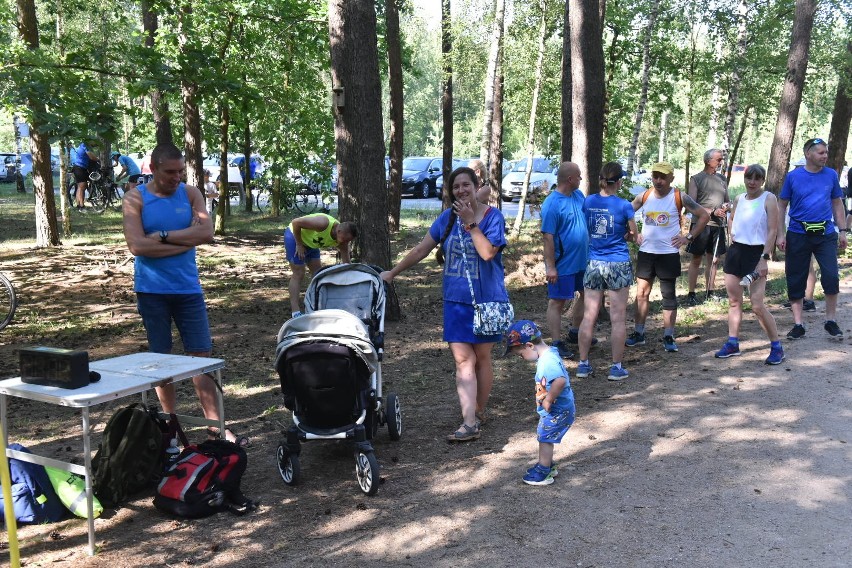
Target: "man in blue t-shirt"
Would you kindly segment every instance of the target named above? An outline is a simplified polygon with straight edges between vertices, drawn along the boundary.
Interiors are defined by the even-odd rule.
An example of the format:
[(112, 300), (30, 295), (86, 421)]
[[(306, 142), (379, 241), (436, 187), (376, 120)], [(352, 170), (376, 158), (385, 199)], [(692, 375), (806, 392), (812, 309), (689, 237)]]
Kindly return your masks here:
[(584, 195), (579, 189), (581, 178), (579, 166), (571, 162), (562, 162), (557, 173), (557, 189), (551, 192), (543, 202), (541, 210), (542, 225), (541, 230), (544, 243), (544, 257), (549, 301), (546, 318), (553, 346), (559, 351), (560, 357), (569, 358), (574, 355), (561, 339), (561, 316), (567, 300), (573, 300), (579, 294), (568, 335), (568, 343), (577, 344), (579, 327), (583, 317), (583, 279), (588, 258), (589, 235), (583, 211)]
[(827, 143), (822, 139), (813, 137), (804, 144), (805, 166), (794, 170), (787, 174), (778, 199), (779, 213), (779, 224), (783, 228), (789, 204), (789, 225), (785, 231), (779, 231), (776, 243), (779, 249), (785, 252), (785, 268), (789, 299), (794, 317), (794, 326), (787, 335), (788, 339), (799, 339), (805, 335), (802, 316), (806, 282), (811, 255), (815, 257), (821, 269), (821, 281), (825, 296), (826, 316), (824, 328), (832, 337), (843, 338), (842, 332), (835, 320), (837, 301), (839, 291), (838, 248), (843, 251), (847, 245), (847, 229), (841, 190), (837, 174), (833, 169), (825, 167), (828, 157)]
[(77, 209), (83, 211), (85, 204), (85, 194), (89, 178), (89, 173), (98, 167), (98, 158), (93, 149), (90, 149), (85, 142), (81, 142), (79, 146), (75, 148), (71, 148), (69, 153), (72, 167), (72, 171), (77, 188), (75, 199)]
[(116, 183), (119, 181), (126, 175), (128, 179), (127, 188), (129, 190), (135, 188), (138, 184), (139, 179), (141, 175), (141, 170), (134, 160), (128, 156), (120, 154), (120, 152), (113, 152), (111, 157), (112, 157), (114, 167), (120, 166), (121, 168), (119, 174), (115, 176)]

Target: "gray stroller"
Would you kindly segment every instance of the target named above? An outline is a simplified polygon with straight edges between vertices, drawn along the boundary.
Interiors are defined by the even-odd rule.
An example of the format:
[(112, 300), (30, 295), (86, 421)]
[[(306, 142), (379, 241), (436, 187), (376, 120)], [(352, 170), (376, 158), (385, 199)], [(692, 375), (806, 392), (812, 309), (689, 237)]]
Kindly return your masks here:
[(384, 328), (385, 288), (377, 270), (365, 264), (342, 264), (326, 268), (314, 276), (305, 296), (306, 313), (285, 323), (279, 331), (275, 364), (281, 383), (285, 406), (293, 412), (293, 425), (287, 429), (277, 451), (278, 468), (282, 478), (287, 485), (297, 485), (301, 475), (299, 458), (302, 440), (352, 440), (355, 447), (356, 477), (362, 492), (373, 496), (379, 489), (379, 467), (371, 441), (381, 425), (387, 425), (390, 439), (398, 441), (402, 432), (402, 417), (399, 399), (393, 392), (383, 399), (381, 367)]

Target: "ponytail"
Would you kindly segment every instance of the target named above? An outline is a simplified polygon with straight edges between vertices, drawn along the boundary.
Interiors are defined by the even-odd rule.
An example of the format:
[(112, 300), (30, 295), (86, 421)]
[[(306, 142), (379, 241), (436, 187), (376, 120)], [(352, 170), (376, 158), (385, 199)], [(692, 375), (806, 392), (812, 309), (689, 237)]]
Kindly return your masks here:
[(436, 261), (441, 265), (445, 264), (444, 245), (457, 220), (457, 215), (453, 209), (449, 216), (448, 221), (443, 233), (440, 238), (439, 244), (435, 254)]

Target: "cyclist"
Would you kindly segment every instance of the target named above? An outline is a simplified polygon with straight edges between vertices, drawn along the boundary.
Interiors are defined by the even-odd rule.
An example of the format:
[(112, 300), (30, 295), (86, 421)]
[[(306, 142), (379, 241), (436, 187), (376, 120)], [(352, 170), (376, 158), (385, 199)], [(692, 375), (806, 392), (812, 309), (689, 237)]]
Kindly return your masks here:
[(127, 190), (133, 189), (138, 185), (141, 172), (139, 167), (131, 157), (123, 155), (119, 152), (113, 152), (111, 155), (114, 167), (121, 166), (121, 170), (114, 180), (118, 182), (126, 175), (128, 179)]
[(76, 197), (76, 208), (81, 211), (85, 208), (85, 194), (88, 182), (90, 171), (95, 171), (98, 167), (98, 158), (94, 151), (87, 146), (84, 140), (79, 146), (70, 150), (70, 157), (72, 168), (72, 172), (77, 186)]

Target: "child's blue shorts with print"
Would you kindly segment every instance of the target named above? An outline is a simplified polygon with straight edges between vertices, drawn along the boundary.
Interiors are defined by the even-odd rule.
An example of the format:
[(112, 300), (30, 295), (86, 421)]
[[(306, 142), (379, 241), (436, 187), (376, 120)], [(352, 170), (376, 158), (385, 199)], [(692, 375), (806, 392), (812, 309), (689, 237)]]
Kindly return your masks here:
[(538, 441), (542, 443), (548, 443), (555, 444), (560, 443), (562, 438), (567, 432), (573, 423), (575, 418), (575, 413), (574, 409), (569, 409), (563, 411), (554, 413), (552, 412), (541, 416), (538, 424), (537, 431)]

